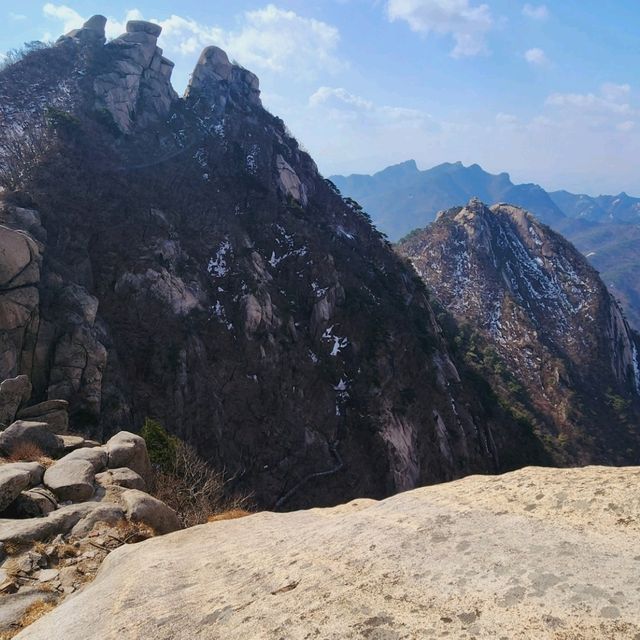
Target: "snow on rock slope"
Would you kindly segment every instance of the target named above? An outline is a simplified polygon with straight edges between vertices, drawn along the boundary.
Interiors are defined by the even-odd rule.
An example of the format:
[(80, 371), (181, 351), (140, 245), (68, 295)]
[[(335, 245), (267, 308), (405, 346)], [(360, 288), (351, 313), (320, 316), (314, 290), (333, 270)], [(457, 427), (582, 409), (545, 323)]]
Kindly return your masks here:
[[(630, 328), (621, 310), (594, 269), (570, 243), (523, 209), (501, 203), (489, 208), (475, 198), (466, 205), (443, 212), (434, 223), (398, 244), (399, 253), (409, 258), (424, 281), (444, 307), (468, 331), (476, 334), (466, 345), (467, 358), (479, 360), (491, 376), (494, 389), (503, 389), (511, 401), (526, 407), (536, 429), (561, 462), (637, 464), (640, 387), (638, 383), (638, 336)], [(468, 343), (483, 342), (482, 349)]]

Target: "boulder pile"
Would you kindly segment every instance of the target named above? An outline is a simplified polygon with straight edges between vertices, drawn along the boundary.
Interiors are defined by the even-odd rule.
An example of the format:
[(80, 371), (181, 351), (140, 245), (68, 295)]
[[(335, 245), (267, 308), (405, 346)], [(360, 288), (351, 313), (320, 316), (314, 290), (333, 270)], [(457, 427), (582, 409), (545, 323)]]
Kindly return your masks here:
[(124, 431), (118, 433), (104, 444), (67, 434), (68, 417), (64, 400), (51, 400), (21, 409), (30, 393), (30, 383), (25, 375), (0, 384), (0, 414), (8, 421), (13, 420), (0, 434), (0, 634), (20, 628), (20, 619), (33, 604), (53, 603), (75, 591), (92, 577), (107, 554), (117, 546), (180, 529), (177, 514), (165, 504), (147, 493), (152, 484), (152, 469), (145, 442), (140, 436)]

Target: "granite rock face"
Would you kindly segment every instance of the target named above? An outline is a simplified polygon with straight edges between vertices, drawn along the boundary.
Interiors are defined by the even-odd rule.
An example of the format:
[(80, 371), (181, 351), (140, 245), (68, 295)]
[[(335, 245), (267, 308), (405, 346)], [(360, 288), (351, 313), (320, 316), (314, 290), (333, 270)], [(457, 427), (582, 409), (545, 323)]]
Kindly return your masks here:
[(639, 470), (632, 468), (591, 468), (563, 470), (528, 468), (499, 477), (470, 477), (456, 482), (407, 492), (381, 502), (358, 500), (333, 509), (317, 509), (286, 514), (261, 513), (242, 519), (203, 525), (113, 552), (105, 561), (94, 583), (17, 637), (48, 640), (54, 630), (67, 640), (116, 640), (126, 627), (128, 637), (180, 640), (194, 638), (309, 638), (374, 638), (397, 639), (443, 637), (484, 640), (507, 637), (552, 640), (563, 638), (630, 640), (640, 633), (640, 598), (637, 588)]
[[(553, 448), (557, 462), (584, 463), (598, 461), (619, 464), (635, 464), (638, 460), (640, 409), (640, 338), (631, 330), (621, 310), (594, 269), (572, 245), (523, 209), (503, 204), (488, 208), (476, 199), (464, 206), (441, 213), (436, 222), (399, 244), (399, 252), (408, 258), (444, 308), (471, 334), (466, 348), (488, 369), (493, 368), (493, 388), (526, 411)], [(484, 346), (471, 344), (483, 340)]]

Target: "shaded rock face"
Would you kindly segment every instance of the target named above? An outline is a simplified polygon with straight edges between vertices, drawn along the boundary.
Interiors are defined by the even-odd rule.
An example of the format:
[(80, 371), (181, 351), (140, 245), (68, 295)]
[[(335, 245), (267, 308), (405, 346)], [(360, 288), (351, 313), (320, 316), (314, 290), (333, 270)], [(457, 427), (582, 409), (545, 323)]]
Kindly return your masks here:
[(302, 640), (312, 631), (317, 638), (472, 638), (487, 640), (502, 638), (629, 640), (640, 634), (640, 595), (636, 588), (639, 521), (637, 491), (640, 473), (636, 468), (590, 468), (568, 470), (529, 468), (499, 477), (473, 477), (447, 484), (410, 491), (381, 502), (358, 500), (334, 509), (302, 511), (289, 514), (260, 513), (247, 518), (204, 525), (113, 552), (106, 558), (94, 583), (16, 637), (22, 640), (47, 640), (56, 633), (68, 640), (116, 640), (124, 627), (131, 637), (182, 640), (200, 637), (242, 639), (255, 637), (258, 628), (263, 637)]
[[(0, 324), (0, 339), (9, 354), (2, 362), (0, 378), (30, 373), (34, 404), (50, 399), (68, 400), (70, 429), (100, 440), (123, 428), (135, 429), (150, 415), (234, 478), (234, 490), (254, 491), (259, 504), (286, 507), (332, 503), (359, 495), (382, 496), (420, 484), (503, 467), (504, 454), (522, 434), (513, 421), (467, 383), (445, 344), (422, 285), (357, 207), (341, 198), (287, 131), (282, 121), (261, 108), (257, 78), (212, 47), (203, 52), (184, 98), (176, 99), (169, 83), (169, 70), (155, 44), (159, 28), (134, 21), (123, 36), (103, 45), (96, 20), (89, 23), (90, 38), (72, 32), (51, 49), (36, 52), (0, 74), (0, 116), (14, 124), (17, 112), (43, 114), (43, 150), (0, 201), (0, 219), (30, 250), (19, 255), (34, 260), (32, 296), (13, 323)], [(517, 465), (536, 459), (529, 448), (516, 446)], [(30, 77), (34, 79), (30, 99), (26, 88)]]
[(399, 252), (409, 258), (427, 285), (432, 288), (441, 304), (463, 324), (483, 337), (485, 362), (494, 358), (493, 367), (498, 375), (503, 367), (507, 376), (496, 375), (496, 388), (510, 387), (512, 395), (531, 407), (538, 429), (560, 442), (555, 454), (563, 461), (637, 462), (638, 419), (640, 404), (640, 362), (638, 358), (638, 336), (633, 333), (597, 273), (573, 246), (521, 208), (497, 204), (490, 209), (475, 199), (468, 204), (442, 213), (436, 222), (400, 244)]

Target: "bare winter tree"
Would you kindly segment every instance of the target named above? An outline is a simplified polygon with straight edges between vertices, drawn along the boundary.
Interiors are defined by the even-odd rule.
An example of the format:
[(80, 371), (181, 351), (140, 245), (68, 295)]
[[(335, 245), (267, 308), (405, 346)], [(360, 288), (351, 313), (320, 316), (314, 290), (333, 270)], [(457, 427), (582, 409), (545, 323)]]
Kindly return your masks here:
[(154, 494), (174, 509), (185, 527), (203, 523), (211, 517), (226, 511), (246, 509), (249, 505), (249, 497), (228, 497), (226, 489), (227, 482), (223, 473), (215, 470), (200, 456), (194, 448), (178, 440), (175, 445), (175, 451), (172, 470), (156, 472)]
[(37, 163), (38, 159), (42, 157), (51, 146), (52, 140), (45, 122), (43, 118), (20, 122), (11, 122), (0, 126), (0, 186), (8, 190), (16, 189), (29, 178), (31, 172)]

